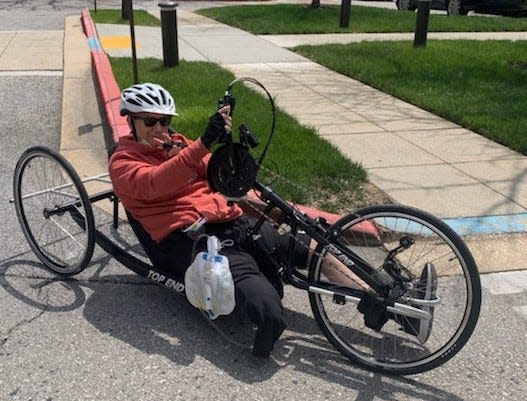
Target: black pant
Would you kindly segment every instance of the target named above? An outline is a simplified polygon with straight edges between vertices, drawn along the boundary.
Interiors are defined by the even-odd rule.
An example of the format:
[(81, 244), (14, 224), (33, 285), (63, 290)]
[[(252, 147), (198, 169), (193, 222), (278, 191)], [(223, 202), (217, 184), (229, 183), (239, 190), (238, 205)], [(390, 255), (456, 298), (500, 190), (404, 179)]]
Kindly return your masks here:
[[(221, 241), (228, 240), (233, 240), (233, 245), (222, 248), (220, 253), (228, 258), (229, 265), (235, 286), (235, 297), (237, 306), (245, 310), (251, 322), (257, 326), (253, 350), (253, 354), (265, 356), (269, 354), (286, 326), (281, 302), (282, 290), (277, 273), (259, 251), (255, 249), (247, 235), (247, 229), (250, 225), (249, 219), (243, 217), (230, 222), (210, 224), (205, 224), (205, 234), (214, 235)], [(194, 241), (181, 231), (175, 231), (150, 250), (149, 257), (154, 265), (175, 275), (184, 277), (185, 272), (192, 262)], [(264, 223), (260, 232), (267, 248), (279, 255), (287, 256), (289, 241), (289, 235), (280, 236), (269, 224)], [(307, 258), (307, 248), (304, 244), (308, 243), (308, 236), (299, 236), (300, 243), (295, 250), (295, 262), (299, 265), (305, 265)], [(206, 250), (206, 241), (198, 241), (195, 247), (195, 252)]]

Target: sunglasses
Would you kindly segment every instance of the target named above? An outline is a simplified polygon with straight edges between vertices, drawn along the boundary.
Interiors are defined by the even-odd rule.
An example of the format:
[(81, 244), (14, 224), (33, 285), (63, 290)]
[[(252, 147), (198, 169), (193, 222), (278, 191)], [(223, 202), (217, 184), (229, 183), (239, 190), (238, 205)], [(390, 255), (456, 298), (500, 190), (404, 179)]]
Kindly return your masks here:
[(154, 127), (158, 122), (162, 127), (166, 127), (170, 125), (172, 117), (168, 116), (162, 117), (161, 118), (147, 117), (134, 116), (135, 119), (141, 120), (143, 121), (145, 126), (148, 127)]

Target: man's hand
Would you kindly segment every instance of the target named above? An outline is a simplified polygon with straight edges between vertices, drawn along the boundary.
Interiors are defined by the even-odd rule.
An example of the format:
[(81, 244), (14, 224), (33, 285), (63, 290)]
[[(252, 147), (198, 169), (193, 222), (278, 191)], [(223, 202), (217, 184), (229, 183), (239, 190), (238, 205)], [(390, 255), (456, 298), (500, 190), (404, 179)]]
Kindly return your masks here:
[(230, 106), (227, 105), (218, 110), (214, 115), (210, 117), (207, 127), (205, 131), (201, 137), (201, 140), (206, 147), (210, 149), (218, 140), (222, 134), (226, 133), (230, 133), (232, 128), (232, 119), (229, 114), (230, 110)]
[(173, 158), (172, 157), (177, 155), (180, 151), (186, 147), (187, 147), (187, 144), (182, 142), (171, 142), (172, 147), (167, 149), (167, 154), (169, 158)]
[(154, 147), (159, 148), (163, 148), (163, 146), (165, 143), (169, 143), (171, 142), (171, 138), (169, 134), (164, 132), (159, 136), (161, 137), (153, 137), (152, 140), (153, 144), (151, 144), (145, 143), (147, 144)]

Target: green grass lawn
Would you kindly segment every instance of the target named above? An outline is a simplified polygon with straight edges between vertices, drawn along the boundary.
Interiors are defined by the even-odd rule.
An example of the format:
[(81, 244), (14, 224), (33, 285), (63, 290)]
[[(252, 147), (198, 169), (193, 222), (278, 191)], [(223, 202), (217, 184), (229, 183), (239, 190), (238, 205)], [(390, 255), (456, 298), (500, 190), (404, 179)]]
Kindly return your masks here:
[[(255, 34), (287, 34), (312, 33), (377, 32), (381, 33), (394, 32), (414, 32), (416, 23), (416, 13), (408, 11), (400, 11), (371, 7), (355, 6), (352, 1), (350, 23), (348, 28), (339, 28), (340, 14), (340, 6), (324, 5), (316, 9), (309, 7), (307, 0), (305, 4), (246, 5), (227, 7), (220, 7), (198, 10), (197, 13), (217, 20), (227, 24)], [(527, 18), (517, 18), (498, 16), (491, 17), (481, 16), (448, 16), (444, 14), (429, 14), (429, 31), (438, 32), (455, 31), (459, 32), (468, 31), (527, 31)]]
[[(92, 9), (90, 11), (90, 15), (92, 19), (95, 23), (118, 24), (129, 24), (129, 20), (121, 20), (121, 9), (101, 9), (96, 12)], [(160, 26), (160, 21), (159, 19), (143, 10), (134, 10), (133, 16), (134, 18), (134, 25), (143, 26)]]
[[(264, 165), (290, 181), (276, 180), (274, 175), (263, 169), (259, 177), (260, 181), (271, 186), (284, 198), (321, 208), (325, 210), (339, 212), (348, 211), (366, 203), (364, 187), (366, 179), (366, 172), (362, 167), (343, 156), (338, 149), (319, 137), (314, 130), (300, 125), (295, 119), (278, 109), (274, 138), (268, 152), (268, 158)], [(174, 119), (172, 127), (192, 138), (198, 138), (204, 130), (209, 116), (215, 112), (218, 99), (224, 94), (226, 88), (235, 78), (231, 73), (212, 63), (182, 61), (177, 68), (166, 68), (161, 60), (147, 59), (138, 61), (138, 74), (141, 82), (156, 82), (163, 86), (173, 94), (179, 116)], [(239, 125), (244, 122), (253, 130), (262, 143), (253, 151), (256, 158), (261, 154), (271, 129), (272, 115), (269, 101), (254, 90), (256, 86), (236, 84), (232, 90), (237, 102), (233, 116), (233, 131), (237, 139)], [(131, 58), (111, 58), (112, 69), (120, 87), (125, 88), (133, 83)]]
[(435, 41), (429, 40), (425, 48), (414, 48), (410, 42), (368, 42), (342, 45), (302, 46), (294, 49), (299, 53), (331, 69), (361, 81), (459, 124), (522, 153), (527, 155), (527, 43), (502, 41)]

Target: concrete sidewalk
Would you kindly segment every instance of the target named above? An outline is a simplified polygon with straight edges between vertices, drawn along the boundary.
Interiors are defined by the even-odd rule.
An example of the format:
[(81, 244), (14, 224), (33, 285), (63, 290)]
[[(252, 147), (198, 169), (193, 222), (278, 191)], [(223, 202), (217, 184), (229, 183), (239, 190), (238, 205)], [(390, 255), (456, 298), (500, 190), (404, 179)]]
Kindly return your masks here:
[[(295, 35), (294, 39), (258, 36), (222, 24), (178, 8), (179, 59), (216, 62), (238, 76), (251, 76), (262, 82), (276, 98), (277, 104), (304, 124), (315, 127), (321, 136), (337, 146), (346, 156), (361, 163), (367, 169), (371, 182), (388, 194), (394, 201), (415, 206), (447, 219), (462, 232), (514, 232), (527, 230), (527, 182), (524, 178), (527, 172), (527, 158), (450, 122), (325, 68), (276, 44), (318, 43), (317, 35)], [(129, 38), (129, 26), (97, 24), (97, 29), (102, 45), (111, 56), (130, 56), (130, 44), (119, 45), (119, 38)], [(162, 58), (161, 28), (136, 27), (137, 56)], [(351, 40), (349, 35), (324, 35), (324, 42)], [(526, 33), (503, 33), (493, 37), (527, 38)], [(159, 16), (158, 8), (150, 13)]]

